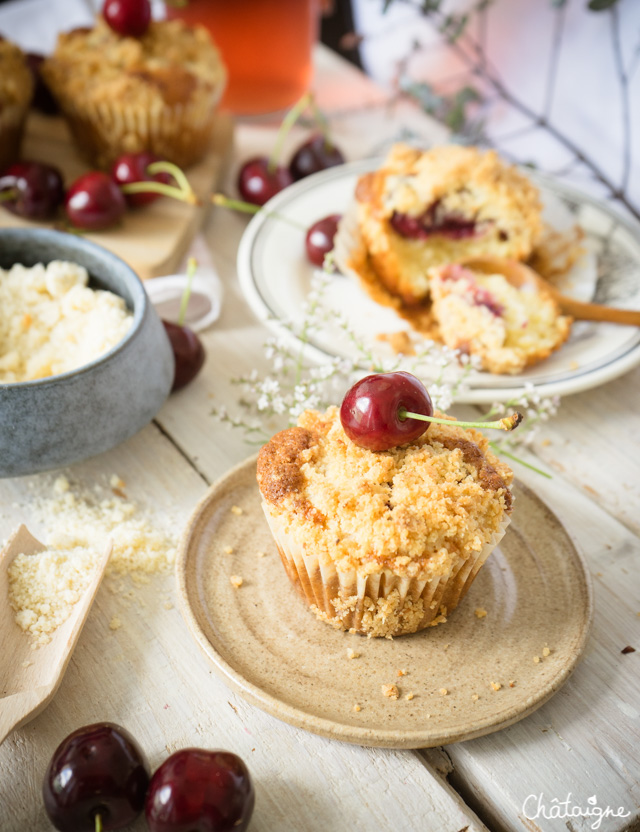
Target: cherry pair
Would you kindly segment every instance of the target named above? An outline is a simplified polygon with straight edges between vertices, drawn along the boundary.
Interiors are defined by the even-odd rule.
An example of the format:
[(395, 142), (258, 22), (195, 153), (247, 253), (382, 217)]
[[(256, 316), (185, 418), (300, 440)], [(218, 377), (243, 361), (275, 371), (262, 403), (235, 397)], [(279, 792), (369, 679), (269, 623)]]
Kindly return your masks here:
[(54, 753), (44, 778), (43, 795), (46, 811), (55, 828), (63, 832), (105, 832), (127, 826), (144, 810), (150, 832), (243, 832), (249, 823), (254, 807), (254, 789), (248, 769), (238, 756), (230, 752), (189, 748), (174, 752), (151, 776), (148, 763), (139, 745), (128, 731), (111, 723), (99, 723), (76, 730), (63, 741)]

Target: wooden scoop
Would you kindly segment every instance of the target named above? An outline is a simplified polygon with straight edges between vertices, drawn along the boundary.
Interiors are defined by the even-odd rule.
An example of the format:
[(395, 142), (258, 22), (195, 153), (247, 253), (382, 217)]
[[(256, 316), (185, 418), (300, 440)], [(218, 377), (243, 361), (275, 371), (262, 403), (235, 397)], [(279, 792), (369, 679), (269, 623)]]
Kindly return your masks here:
[(462, 264), (473, 270), (491, 274), (501, 274), (515, 287), (520, 288), (528, 284), (537, 291), (545, 293), (553, 298), (559, 306), (562, 312), (578, 320), (603, 321), (625, 325), (640, 326), (640, 311), (621, 309), (598, 304), (583, 302), (571, 298), (561, 293), (550, 283), (528, 266), (522, 263), (512, 260), (507, 260), (491, 257), (478, 257), (466, 261)]
[(8, 568), (18, 554), (33, 555), (47, 548), (30, 534), (22, 524), (12, 536), (0, 554), (0, 693), (0, 744), (11, 731), (32, 719), (48, 704), (58, 688), (104, 573), (111, 551), (111, 543), (96, 567), (95, 574), (81, 599), (73, 607), (69, 617), (53, 634), (50, 642), (36, 649), (31, 649), (32, 640), (28, 633), (23, 632), (14, 620), (15, 613), (8, 601)]

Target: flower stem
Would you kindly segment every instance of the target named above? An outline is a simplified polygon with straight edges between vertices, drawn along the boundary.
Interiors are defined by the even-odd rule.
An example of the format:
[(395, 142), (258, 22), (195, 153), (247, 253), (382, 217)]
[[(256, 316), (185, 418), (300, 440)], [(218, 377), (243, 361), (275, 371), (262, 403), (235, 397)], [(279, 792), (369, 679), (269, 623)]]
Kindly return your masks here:
[(534, 466), (502, 448), (494, 442), (490, 440), (489, 444), (497, 453), (507, 457), (516, 462), (549, 479), (552, 479), (552, 475)]
[(523, 420), (522, 414), (516, 411), (511, 415), (503, 418), (497, 421), (487, 422), (476, 422), (454, 421), (447, 419), (443, 419), (410, 412), (403, 408), (398, 411), (398, 416), (401, 421), (411, 418), (423, 421), (460, 427), (487, 428), (510, 431), (515, 429)]
[(184, 326), (187, 310), (192, 288), (193, 277), (194, 277), (197, 267), (197, 262), (195, 258), (190, 257), (187, 264), (187, 284), (182, 295), (178, 319), (178, 326)]
[(264, 210), (264, 208), (247, 202), (230, 198), (222, 194), (217, 193), (212, 195), (211, 200), (213, 204), (243, 213), (254, 214), (263, 213), (267, 216), (273, 217), (279, 219), (304, 232), (307, 230), (304, 226), (291, 218), (277, 212)]
[(311, 92), (306, 92), (293, 106), (284, 117), (275, 140), (273, 149), (269, 157), (267, 169), (272, 174), (275, 170), (278, 164), (284, 142), (290, 130), (307, 107), (311, 104), (312, 96)]
[(98, 812), (95, 816), (95, 832), (103, 832), (103, 828), (102, 819), (101, 815)]
[(120, 186), (121, 191), (126, 194), (145, 193), (156, 193), (182, 201), (194, 205), (199, 204), (199, 200), (191, 188), (187, 191), (183, 189), (157, 182), (151, 181), (135, 182)]
[(335, 145), (331, 139), (329, 125), (327, 119), (318, 106), (313, 95), (311, 95), (310, 106), (317, 126), (324, 139), (325, 150), (330, 151), (334, 149)]

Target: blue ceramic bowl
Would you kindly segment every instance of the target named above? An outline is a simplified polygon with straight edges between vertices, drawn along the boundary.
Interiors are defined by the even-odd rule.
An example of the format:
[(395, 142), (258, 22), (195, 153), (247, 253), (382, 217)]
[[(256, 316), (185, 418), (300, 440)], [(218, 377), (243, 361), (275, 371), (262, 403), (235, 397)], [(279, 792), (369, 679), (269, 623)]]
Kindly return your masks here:
[(106, 451), (132, 436), (153, 418), (171, 391), (174, 371), (173, 353), (163, 326), (149, 301), (140, 280), (130, 267), (112, 253), (78, 236), (44, 229), (0, 229), (0, 267), (7, 268), (18, 262), (27, 266), (58, 260), (74, 261), (89, 271), (91, 286), (109, 290), (122, 297), (134, 315), (133, 325), (126, 337), (108, 352), (77, 370), (40, 380), (0, 385), (0, 478), (30, 474), (70, 464)]

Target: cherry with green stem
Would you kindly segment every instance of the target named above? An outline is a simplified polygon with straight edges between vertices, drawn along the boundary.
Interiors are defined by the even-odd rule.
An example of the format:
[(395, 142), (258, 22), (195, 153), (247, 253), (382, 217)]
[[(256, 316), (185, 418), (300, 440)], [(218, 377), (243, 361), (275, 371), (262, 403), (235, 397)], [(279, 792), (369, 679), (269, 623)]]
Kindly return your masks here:
[(187, 283), (181, 299), (180, 309), (177, 324), (164, 320), (162, 321), (173, 351), (175, 362), (174, 379), (171, 392), (181, 389), (191, 382), (200, 371), (205, 361), (205, 352), (203, 344), (195, 332), (185, 325), (186, 313), (192, 288), (192, 283), (197, 267), (197, 261), (193, 257), (188, 260), (187, 271)]
[(513, 430), (522, 420), (521, 414), (517, 413), (494, 422), (455, 422), (433, 416), (433, 405), (428, 392), (420, 380), (403, 370), (398, 372), (373, 374), (361, 379), (346, 392), (340, 411), (340, 419), (346, 435), (355, 443), (372, 451), (384, 451), (414, 441), (426, 431), (431, 422), (460, 427), (474, 427)]

